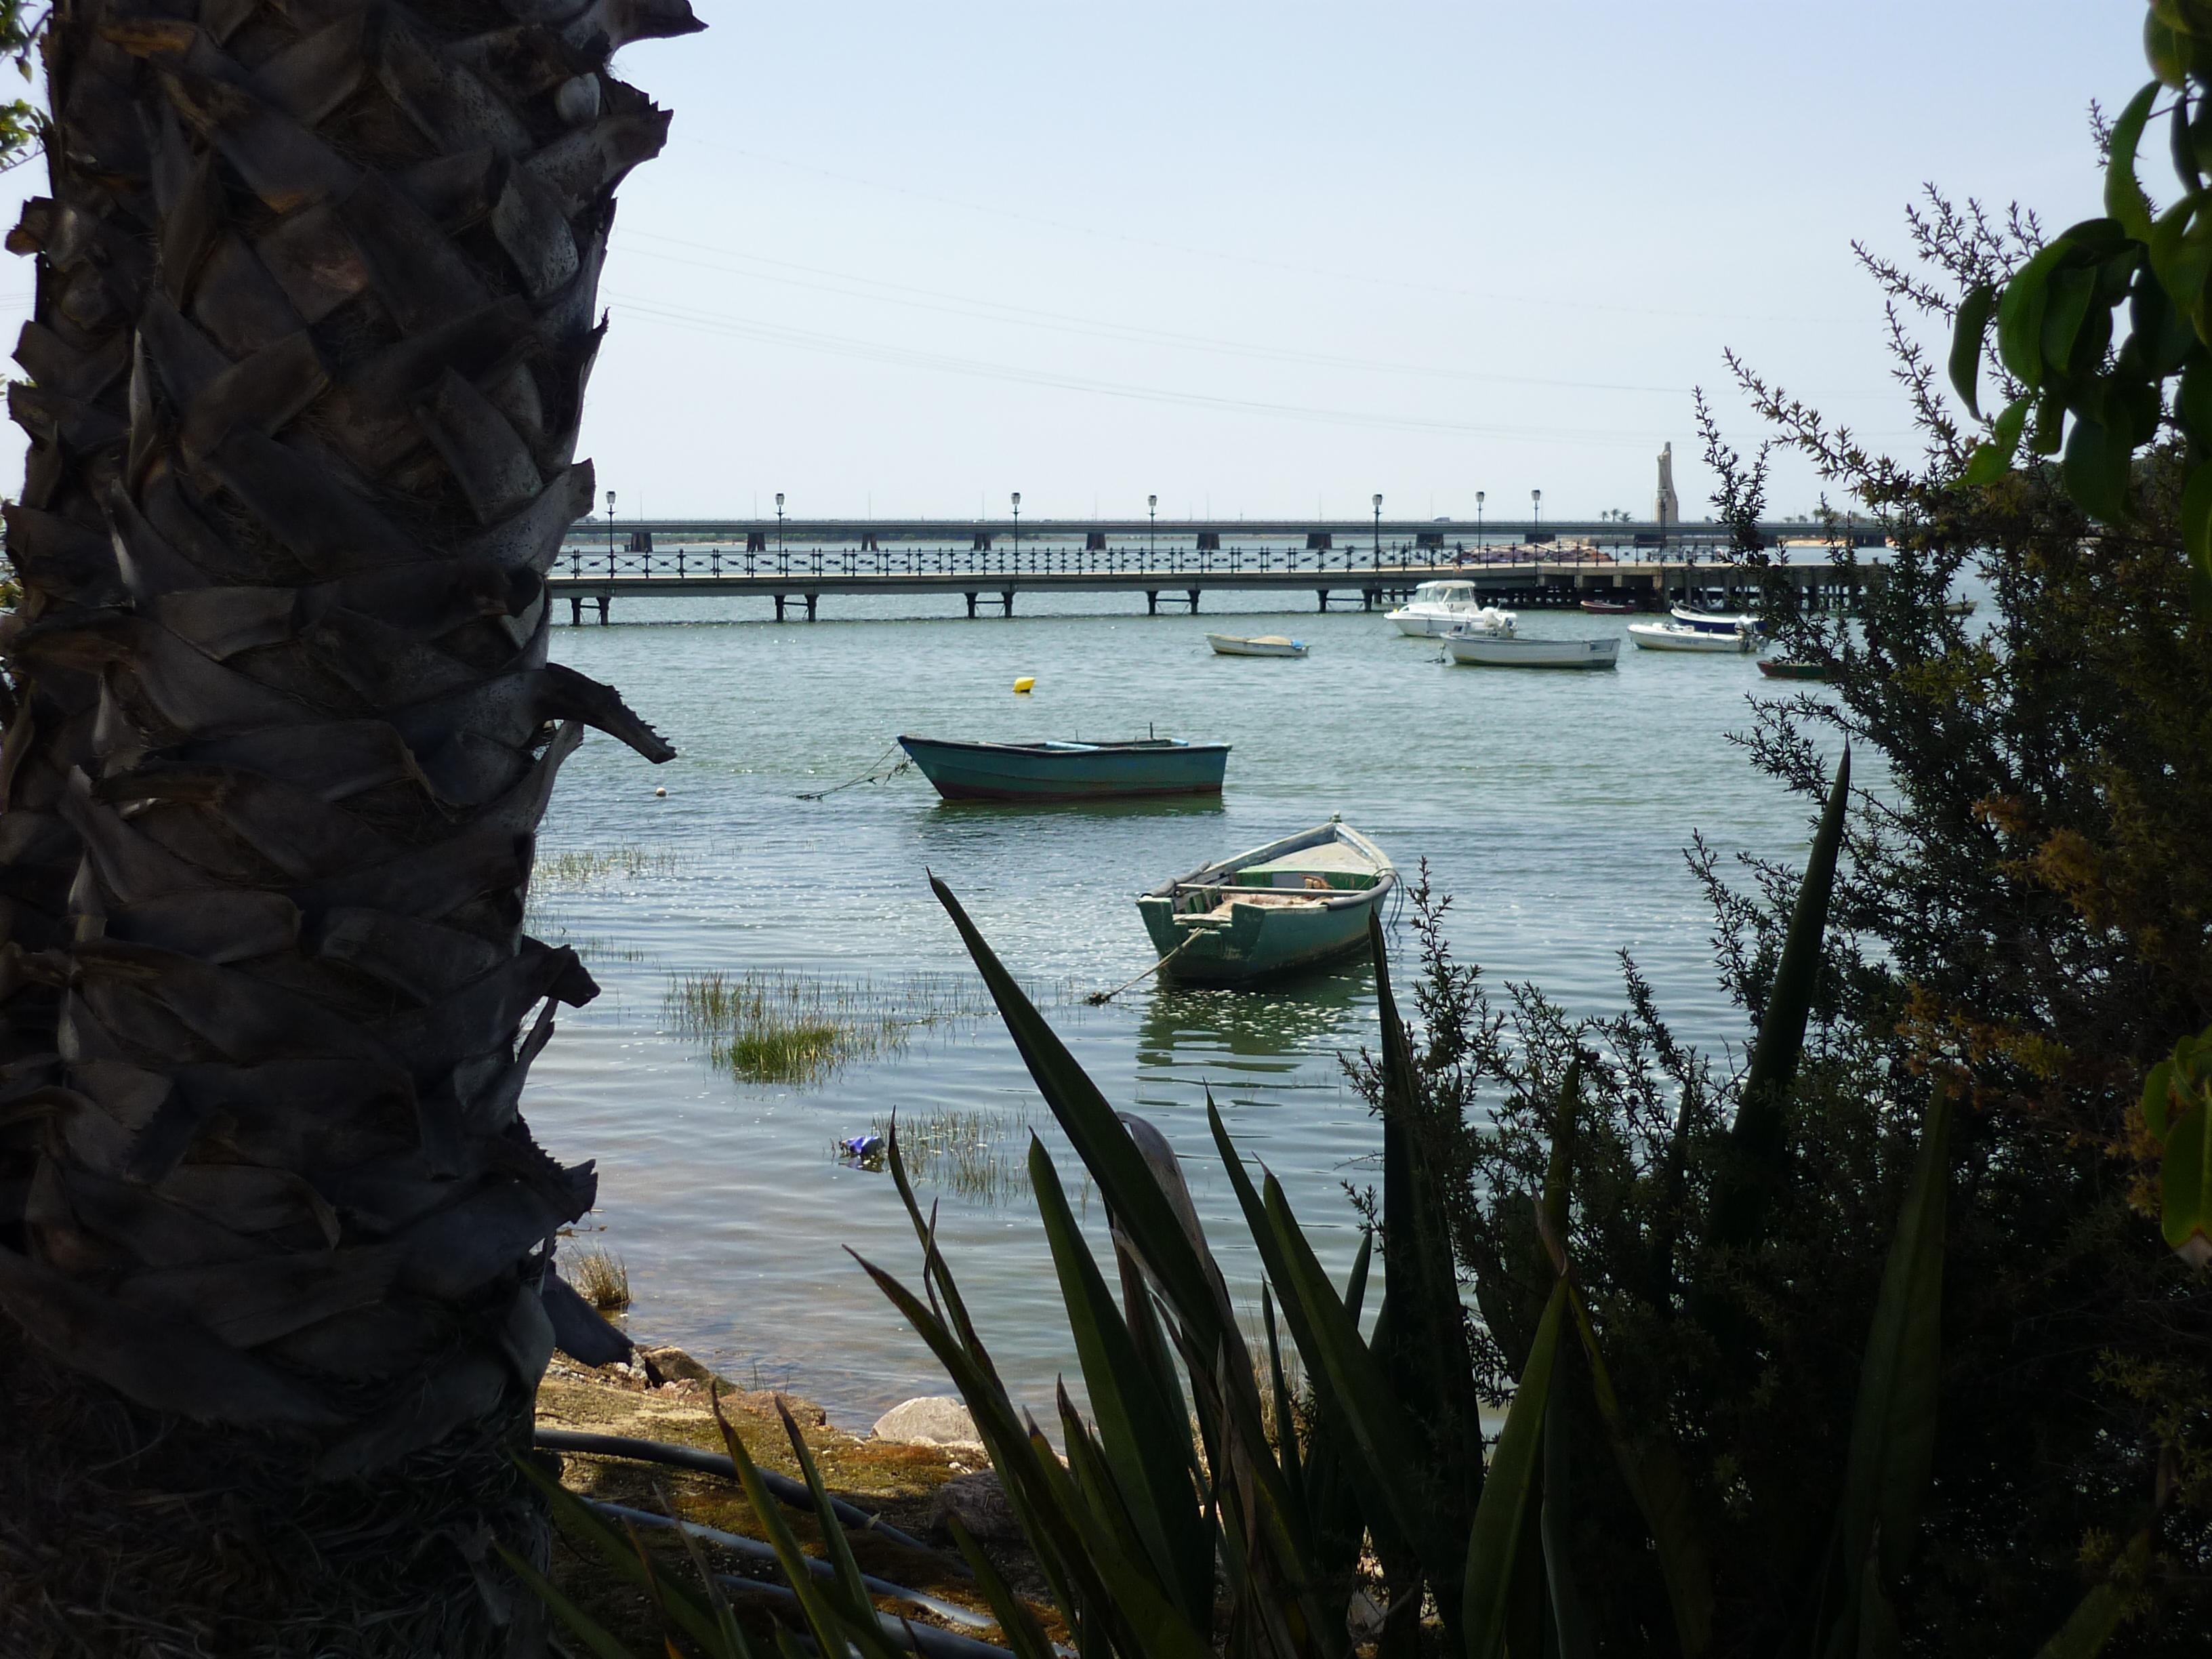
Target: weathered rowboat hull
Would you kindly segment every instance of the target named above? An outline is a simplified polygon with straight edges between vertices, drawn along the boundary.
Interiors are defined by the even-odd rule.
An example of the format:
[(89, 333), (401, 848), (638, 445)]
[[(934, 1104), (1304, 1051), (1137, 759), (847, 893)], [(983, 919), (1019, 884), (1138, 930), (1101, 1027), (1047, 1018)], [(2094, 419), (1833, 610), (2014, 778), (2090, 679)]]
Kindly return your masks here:
[(1279, 635), (1246, 637), (1210, 634), (1206, 637), (1213, 652), (1219, 655), (1288, 659), (1306, 657), (1310, 647), (1303, 641)]
[[(1240, 986), (1309, 969), (1367, 949), (1370, 918), (1395, 889), (1397, 873), (1385, 854), (1357, 832), (1334, 821), (1197, 871), (1139, 898), (1139, 909), (1156, 950), (1169, 959), (1160, 972), (1178, 982), (1203, 986)], [(1270, 864), (1313, 864), (1322, 880), (1371, 880), (1370, 887), (1332, 886), (1326, 898), (1308, 900), (1303, 885), (1239, 885), (1237, 874)]]
[(902, 735), (900, 745), (945, 799), (966, 801), (1054, 802), (1161, 796), (1219, 794), (1231, 745), (1160, 738), (1098, 744), (1020, 744), (936, 740)]

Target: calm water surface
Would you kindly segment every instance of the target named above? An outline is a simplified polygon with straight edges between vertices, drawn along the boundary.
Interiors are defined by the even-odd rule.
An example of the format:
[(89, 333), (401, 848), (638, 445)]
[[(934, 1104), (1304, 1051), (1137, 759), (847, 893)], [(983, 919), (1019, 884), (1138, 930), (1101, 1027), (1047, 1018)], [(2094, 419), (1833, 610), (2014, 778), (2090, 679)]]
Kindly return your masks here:
[[(769, 969), (892, 993), (915, 976), (970, 971), (924, 872), (946, 879), (1112, 1101), (1152, 1118), (1175, 1143), (1231, 1275), (1253, 1288), (1204, 1121), (1209, 1087), (1239, 1142), (1279, 1174), (1328, 1261), (1340, 1269), (1358, 1241), (1343, 1183), (1378, 1182), (1376, 1127), (1341, 1079), (1337, 1056), (1374, 1041), (1371, 975), (1347, 970), (1269, 993), (1179, 992), (1147, 983), (1097, 1009), (1081, 996), (1136, 975), (1153, 959), (1132, 898), (1169, 876), (1339, 813), (1456, 896), (1455, 945), (1498, 983), (1529, 977), (1577, 1012), (1608, 1012), (1619, 1003), (1617, 951), (1633, 951), (1682, 1036), (1710, 1048), (1739, 1040), (1742, 1024), (1714, 982), (1705, 913), (1680, 857), (1693, 829), (1725, 850), (1795, 857), (1807, 836), (1802, 815), (1729, 743), (1764, 684), (1747, 659), (1623, 653), (1613, 674), (1547, 673), (1440, 666), (1437, 642), (1401, 638), (1379, 615), (1242, 612), (1147, 617), (1120, 596), (1023, 597), (1025, 616), (954, 620), (933, 600), (824, 599), (823, 621), (779, 626), (713, 601), (618, 601), (616, 626), (556, 629), (556, 658), (614, 684), (682, 753), (659, 769), (597, 733), (566, 768), (540, 854), (643, 849), (608, 872), (539, 884), (538, 931), (581, 949), (604, 995), (564, 1018), (525, 1102), (538, 1136), (564, 1161), (598, 1160), (599, 1206), (583, 1230), (627, 1262), (639, 1334), (678, 1343), (742, 1380), (797, 1389), (848, 1425), (945, 1382), (844, 1249), (913, 1277), (919, 1254), (887, 1175), (840, 1165), (830, 1145), (890, 1114), (981, 1113), (986, 1169), (1012, 1172), (1036, 1121), (1075, 1192), (1081, 1180), (1000, 1027), (973, 1018), (930, 1027), (904, 1048), (804, 1088), (738, 1082), (676, 1029), (665, 1000), (675, 975)], [(794, 798), (872, 769), (898, 732), (1001, 738), (1131, 736), (1152, 728), (1235, 744), (1219, 804), (1028, 808), (947, 805), (914, 773), (808, 803)], [(1012, 1389), (1042, 1407), (1071, 1355), (1033, 1203), (1017, 1183), (972, 1180), (924, 1187), (943, 1206), (939, 1233)], [(1314, 647), (1305, 661), (1216, 659), (1203, 634), (1290, 631)], [(1619, 617), (1524, 612), (1523, 634), (1594, 635), (1622, 629)]]

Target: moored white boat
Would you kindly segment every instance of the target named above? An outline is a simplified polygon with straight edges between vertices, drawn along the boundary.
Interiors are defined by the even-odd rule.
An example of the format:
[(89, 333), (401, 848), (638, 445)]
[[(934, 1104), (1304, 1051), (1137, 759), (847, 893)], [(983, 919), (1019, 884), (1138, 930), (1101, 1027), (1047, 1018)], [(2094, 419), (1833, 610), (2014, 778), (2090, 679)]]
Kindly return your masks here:
[(1754, 654), (1765, 643), (1747, 627), (1726, 633), (1695, 627), (1676, 622), (1628, 624), (1627, 633), (1639, 648), (1648, 650), (1733, 654)]
[(1510, 629), (1513, 614), (1484, 604), (1472, 582), (1438, 580), (1418, 584), (1404, 606), (1388, 613), (1388, 619), (1405, 635), (1419, 637), (1439, 637), (1464, 623)]
[(1764, 623), (1755, 613), (1722, 613), (1700, 611), (1686, 605), (1677, 605), (1670, 608), (1670, 617), (1677, 623), (1707, 632), (1731, 635), (1744, 629), (1757, 635), (1764, 632)]
[(1444, 635), (1443, 642), (1456, 664), (1548, 669), (1611, 669), (1617, 665), (1620, 639), (1551, 639), (1519, 637), (1510, 633), (1493, 634), (1472, 629)]
[(1303, 658), (1308, 654), (1310, 647), (1304, 642), (1284, 635), (1234, 636), (1210, 633), (1206, 636), (1212, 651), (1221, 655), (1280, 658)]

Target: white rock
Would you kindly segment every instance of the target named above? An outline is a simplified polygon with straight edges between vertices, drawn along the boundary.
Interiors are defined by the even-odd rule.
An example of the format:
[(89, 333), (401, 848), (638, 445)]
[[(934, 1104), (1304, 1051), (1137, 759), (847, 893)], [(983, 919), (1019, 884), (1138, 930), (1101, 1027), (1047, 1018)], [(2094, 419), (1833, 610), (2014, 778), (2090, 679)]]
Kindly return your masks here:
[(982, 1443), (976, 1425), (964, 1404), (955, 1397), (921, 1397), (902, 1402), (878, 1419), (872, 1431), (877, 1439), (893, 1444), (978, 1447)]

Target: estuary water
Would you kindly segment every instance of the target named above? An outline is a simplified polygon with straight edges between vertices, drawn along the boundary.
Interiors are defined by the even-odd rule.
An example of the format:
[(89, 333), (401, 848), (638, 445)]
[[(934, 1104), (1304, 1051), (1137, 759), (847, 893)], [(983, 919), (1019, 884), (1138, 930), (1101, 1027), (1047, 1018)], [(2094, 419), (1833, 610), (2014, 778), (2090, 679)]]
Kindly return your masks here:
[[(890, 1117), (936, 1142), (920, 1195), (940, 1205), (939, 1237), (1012, 1393), (1046, 1413), (1054, 1378), (1075, 1366), (1023, 1164), (1034, 1124), (1095, 1233), (1103, 1220), (1002, 1027), (981, 1013), (974, 974), (925, 873), (946, 880), (1107, 1095), (1168, 1134), (1237, 1289), (1257, 1297), (1250, 1259), (1204, 1122), (1209, 1089), (1241, 1146), (1278, 1174), (1327, 1263), (1340, 1273), (1359, 1237), (1344, 1187), (1379, 1183), (1378, 1131), (1338, 1060), (1376, 1040), (1372, 973), (1363, 965), (1261, 992), (1182, 991), (1148, 981), (1096, 1008), (1083, 995), (1135, 976), (1154, 959), (1132, 900), (1139, 891), (1206, 861), (1340, 814), (1455, 896), (1451, 940), (1492, 985), (1531, 979), (1577, 1013), (1620, 1006), (1619, 951), (1632, 951), (1680, 1036), (1711, 1051), (1741, 1045), (1744, 1023), (1715, 982), (1708, 915), (1681, 857), (1694, 830), (1724, 852), (1802, 858), (1806, 818), (1727, 738), (1750, 727), (1749, 697), (1773, 694), (1747, 658), (1623, 653), (1614, 673), (1547, 673), (1452, 666), (1374, 613), (1245, 611), (1209, 595), (1206, 614), (1145, 616), (1139, 595), (1022, 596), (1017, 617), (955, 618), (942, 600), (824, 599), (822, 621), (774, 624), (761, 602), (618, 600), (615, 625), (556, 629), (555, 657), (614, 686), (681, 751), (660, 769), (595, 732), (565, 769), (541, 842), (535, 930), (581, 951), (604, 994), (563, 1018), (525, 1098), (535, 1133), (562, 1161), (598, 1160), (599, 1205), (562, 1251), (598, 1245), (626, 1265), (640, 1337), (677, 1343), (747, 1385), (790, 1387), (858, 1428), (896, 1400), (950, 1388), (847, 1249), (914, 1280), (920, 1253), (887, 1173), (839, 1161), (833, 1146)], [(886, 768), (898, 732), (1000, 739), (1127, 736), (1152, 731), (1235, 744), (1219, 802), (1025, 808), (945, 804), (912, 771), (806, 801), (796, 797)], [(719, 974), (791, 1000), (870, 1013), (880, 1041), (826, 1073), (775, 1082), (718, 1060), (670, 1002), (688, 976)], [(1304, 661), (1215, 658), (1206, 632), (1289, 632), (1313, 646)], [(1623, 630), (1626, 618), (1529, 611), (1524, 635), (1594, 636)], [(1410, 973), (1411, 930), (1398, 929), (1397, 958)]]

